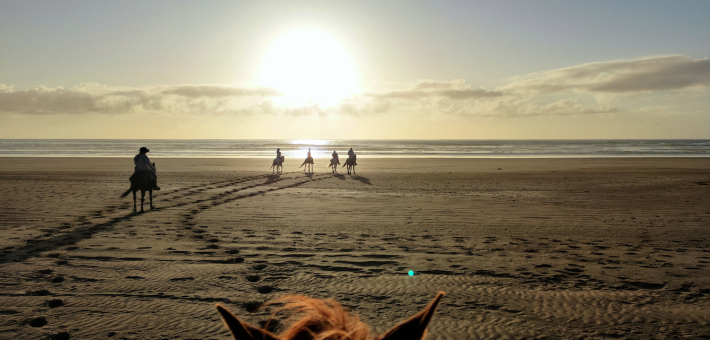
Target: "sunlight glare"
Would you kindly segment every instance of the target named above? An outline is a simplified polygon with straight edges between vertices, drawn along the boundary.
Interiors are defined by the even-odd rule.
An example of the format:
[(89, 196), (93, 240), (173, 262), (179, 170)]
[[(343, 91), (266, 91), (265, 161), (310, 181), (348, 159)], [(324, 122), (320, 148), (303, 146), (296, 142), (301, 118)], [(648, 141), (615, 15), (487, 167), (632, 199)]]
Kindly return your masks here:
[(355, 91), (355, 74), (349, 58), (346, 52), (336, 40), (322, 33), (313, 31), (302, 31), (289, 34), (281, 38), (274, 44), (265, 60), (260, 81), (262, 85), (274, 88), (284, 93), (286, 97), (279, 102), (286, 104), (332, 106)]

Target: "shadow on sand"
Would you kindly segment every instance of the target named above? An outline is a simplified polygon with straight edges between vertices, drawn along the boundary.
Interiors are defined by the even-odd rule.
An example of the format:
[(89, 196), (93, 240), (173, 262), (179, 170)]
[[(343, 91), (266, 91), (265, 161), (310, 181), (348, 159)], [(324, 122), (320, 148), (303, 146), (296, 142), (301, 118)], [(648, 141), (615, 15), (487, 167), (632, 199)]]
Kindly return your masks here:
[(373, 185), (372, 184), (368, 178), (360, 176), (355, 174), (356, 175), (350, 175), (350, 177), (361, 182), (361, 183), (369, 185)]
[(99, 224), (93, 224), (77, 227), (70, 231), (41, 240), (29, 240), (26, 245), (11, 251), (4, 252), (0, 257), (0, 263), (12, 261), (21, 261), (28, 258), (40, 256), (43, 253), (55, 250), (66, 245), (72, 244), (92, 237), (95, 233), (108, 231), (112, 229), (117, 223), (129, 220), (133, 217), (142, 213), (135, 213), (131, 212), (122, 216), (113, 218), (107, 222)]

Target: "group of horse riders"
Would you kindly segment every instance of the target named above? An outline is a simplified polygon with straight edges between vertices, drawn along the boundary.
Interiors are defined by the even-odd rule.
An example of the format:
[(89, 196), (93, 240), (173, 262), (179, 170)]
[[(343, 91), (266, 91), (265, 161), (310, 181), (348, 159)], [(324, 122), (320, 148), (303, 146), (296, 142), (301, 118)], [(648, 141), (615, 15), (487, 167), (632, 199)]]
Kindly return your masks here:
[[(146, 175), (150, 177), (154, 184), (152, 190), (161, 190), (157, 185), (157, 172), (154, 163), (151, 162), (147, 155), (150, 150), (144, 146), (139, 149), (139, 154), (134, 157), (134, 165), (135, 163), (134, 173), (131, 177), (132, 180), (135, 176)], [(352, 159), (352, 164), (356, 166), (356, 154), (351, 147), (347, 153), (350, 159)], [(339, 165), (340, 163), (337, 152), (333, 150), (331, 164), (335, 164)], [(309, 164), (313, 164), (313, 159), (311, 155), (311, 149), (309, 148), (307, 157), (302, 165)], [(279, 147), (276, 152), (278, 161), (280, 162), (283, 160)]]
[[(311, 154), (311, 150), (309, 147), (308, 153), (306, 158), (300, 167), (304, 166), (306, 164), (314, 164), (313, 159)], [(351, 147), (347, 153), (349, 158), (353, 160), (353, 164), (356, 165), (356, 160), (357, 156)], [(339, 165), (340, 163), (338, 153), (334, 149), (332, 156), (331, 162)], [(280, 162), (283, 160), (281, 154), (280, 148), (277, 148), (276, 153), (276, 157), (275, 161)]]

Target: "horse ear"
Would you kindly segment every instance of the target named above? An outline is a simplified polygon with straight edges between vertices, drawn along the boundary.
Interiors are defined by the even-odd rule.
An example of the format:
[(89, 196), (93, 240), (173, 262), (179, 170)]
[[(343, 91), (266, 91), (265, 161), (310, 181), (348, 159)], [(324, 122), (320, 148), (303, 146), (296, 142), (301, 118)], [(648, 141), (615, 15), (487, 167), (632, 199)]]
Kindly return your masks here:
[(235, 340), (279, 340), (277, 336), (265, 330), (254, 327), (246, 323), (242, 322), (224, 307), (220, 305), (216, 306), (225, 324), (232, 334)]
[(382, 340), (419, 340), (424, 339), (428, 325), (434, 314), (438, 305), (445, 294), (443, 291), (440, 291), (431, 303), (426, 308), (409, 319), (394, 327), (380, 338)]

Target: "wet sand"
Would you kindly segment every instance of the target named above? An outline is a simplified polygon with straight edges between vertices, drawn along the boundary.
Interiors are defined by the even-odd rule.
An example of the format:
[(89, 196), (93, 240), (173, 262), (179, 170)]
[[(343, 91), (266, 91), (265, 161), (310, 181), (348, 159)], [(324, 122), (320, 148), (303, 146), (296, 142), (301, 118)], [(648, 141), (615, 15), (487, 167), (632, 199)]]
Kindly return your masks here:
[(66, 333), (73, 339), (230, 339), (213, 305), (220, 303), (255, 325), (269, 319), (270, 310), (253, 310), (259, 304), (287, 293), (335, 299), (359, 315), (378, 335), (422, 308), (441, 290), (447, 293), (432, 322), (427, 339), (599, 339), (612, 338), (641, 339), (710, 338), (710, 158), (509, 159), (358, 159), (357, 175), (331, 174), (325, 159), (316, 159), (316, 173), (309, 175), (296, 167), (303, 161), (287, 159), (283, 175), (271, 175), (270, 159), (156, 159), (162, 190), (154, 194), (155, 209), (134, 215), (131, 196), (119, 201), (133, 167), (131, 158), (0, 158), (0, 339), (39, 339)]

